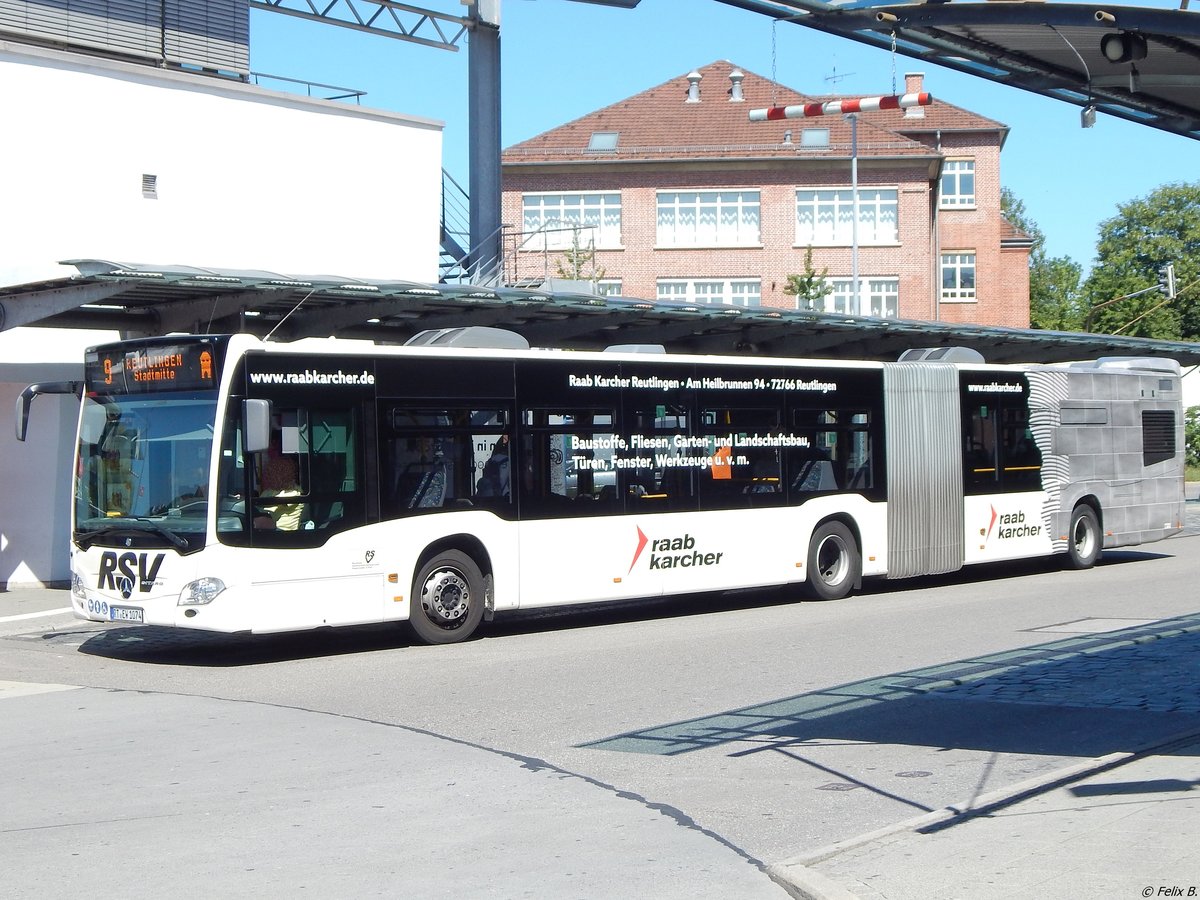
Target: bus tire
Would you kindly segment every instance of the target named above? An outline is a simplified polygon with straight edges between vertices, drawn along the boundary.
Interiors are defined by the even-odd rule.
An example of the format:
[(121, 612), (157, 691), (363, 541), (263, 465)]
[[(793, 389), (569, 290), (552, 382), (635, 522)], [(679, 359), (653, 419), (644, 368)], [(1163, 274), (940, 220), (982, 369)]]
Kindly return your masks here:
[(856, 540), (848, 527), (839, 521), (829, 521), (818, 527), (813, 533), (808, 550), (806, 593), (815, 600), (836, 600), (847, 596), (857, 583), (861, 575), (861, 556)]
[(444, 644), (465, 641), (473, 635), (483, 617), (486, 599), (486, 582), (478, 566), (470, 556), (458, 550), (443, 550), (428, 560), (421, 568), (414, 582), (410, 616), (410, 626), (420, 640), (430, 644)]
[(1099, 519), (1093, 507), (1085, 503), (1081, 503), (1074, 508), (1071, 515), (1067, 544), (1066, 561), (1069, 568), (1076, 569), (1092, 568), (1100, 556), (1102, 543)]

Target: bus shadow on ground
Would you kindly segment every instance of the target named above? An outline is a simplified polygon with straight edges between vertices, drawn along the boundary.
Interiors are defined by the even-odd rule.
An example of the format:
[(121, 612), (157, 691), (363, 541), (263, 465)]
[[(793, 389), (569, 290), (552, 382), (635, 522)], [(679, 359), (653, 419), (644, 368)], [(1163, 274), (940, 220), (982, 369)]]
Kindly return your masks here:
[(592, 749), (671, 756), (729, 745), (732, 756), (777, 749), (788, 752), (809, 741), (835, 741), (1057, 756), (1090, 757), (1135, 750), (1149, 742), (1165, 740), (1200, 727), (1200, 696), (1194, 688), (1195, 661), (1200, 653), (1200, 613), (1096, 635), (1077, 636), (1040, 645), (875, 678), (694, 719), (633, 731), (581, 745)]
[(80, 653), (117, 660), (169, 666), (222, 667), (254, 666), (328, 656), (347, 655), (396, 649), (410, 644), (407, 632), (394, 624), (328, 628), (274, 635), (230, 634), (181, 630), (155, 626), (115, 627), (93, 634), (77, 647)]
[[(426, 647), (415, 640), (403, 622), (374, 625), (349, 626), (270, 635), (228, 634), (150, 626), (96, 626), (97, 630), (58, 632), (43, 634), (43, 640), (61, 643), (76, 642), (81, 653), (114, 659), (161, 665), (212, 667), (253, 666), (311, 658), (402, 649), (437, 653), (438, 647)], [(798, 586), (787, 586), (646, 598), (508, 613), (481, 627), (479, 637), (484, 639), (602, 627), (625, 623), (711, 615), (743, 609), (788, 606), (804, 600)], [(1058, 557), (1008, 561), (967, 567), (952, 573), (899, 580), (869, 579), (863, 585), (861, 596), (922, 591), (983, 581), (1027, 578), (1061, 572), (1061, 561)], [(1099, 565), (1126, 565), (1163, 558), (1169, 554), (1142, 551), (1108, 551)]]

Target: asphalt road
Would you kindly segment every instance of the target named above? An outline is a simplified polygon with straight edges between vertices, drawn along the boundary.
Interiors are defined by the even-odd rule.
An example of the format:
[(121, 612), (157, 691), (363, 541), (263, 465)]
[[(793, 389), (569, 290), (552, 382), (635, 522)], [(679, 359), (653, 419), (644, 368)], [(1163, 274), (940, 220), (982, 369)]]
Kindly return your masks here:
[[(391, 627), (250, 638), (85, 624), (61, 616), (0, 622), (0, 681), (100, 688), (0, 699), (10, 729), (0, 739), (0, 761), (21, 804), (0, 815), (0, 839), (63, 878), (23, 883), (56, 895), (83, 876), (62, 853), (71, 810), (87, 809), (90, 824), (132, 802), (139, 824), (121, 845), (94, 826), (110, 861), (158, 832), (185, 851), (231, 862), (217, 887), (251, 889), (283, 834), (299, 835), (297, 791), (318, 811), (315, 845), (302, 841), (271, 864), (272, 885), (386, 896), (391, 879), (417, 879), (412, 896), (446, 893), (547, 896), (782, 896), (762, 874), (763, 867), (1097, 757), (1200, 727), (1191, 676), (1152, 667), (1130, 677), (1126, 648), (1165, 620), (1195, 621), (1198, 537), (1186, 536), (1136, 550), (1111, 552), (1090, 572), (1062, 571), (1046, 561), (974, 569), (948, 577), (869, 584), (863, 594), (835, 603), (793, 603), (773, 592), (745, 592), (504, 619), (464, 646), (423, 647)], [(371, 813), (371, 798), (402, 796), (406, 803)], [(235, 813), (238, 827), (224, 833), (211, 825)], [(61, 797), (58, 818), (46, 813), (46, 795)], [(1122, 687), (1104, 696), (1097, 685), (1107, 677)], [(1174, 685), (1180, 699), (1154, 706)], [(447, 815), (447, 803), (479, 814)]]

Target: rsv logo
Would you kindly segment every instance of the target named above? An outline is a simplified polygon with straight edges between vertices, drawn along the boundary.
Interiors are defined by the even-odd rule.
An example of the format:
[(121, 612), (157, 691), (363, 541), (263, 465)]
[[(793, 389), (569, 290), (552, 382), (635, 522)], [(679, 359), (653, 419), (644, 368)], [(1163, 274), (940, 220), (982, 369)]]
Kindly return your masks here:
[(165, 553), (157, 553), (152, 561), (148, 560), (149, 553), (136, 554), (131, 552), (119, 554), (108, 550), (101, 556), (97, 588), (119, 591), (123, 599), (129, 599), (136, 585), (141, 592), (149, 592), (155, 584), (158, 572), (165, 557)]

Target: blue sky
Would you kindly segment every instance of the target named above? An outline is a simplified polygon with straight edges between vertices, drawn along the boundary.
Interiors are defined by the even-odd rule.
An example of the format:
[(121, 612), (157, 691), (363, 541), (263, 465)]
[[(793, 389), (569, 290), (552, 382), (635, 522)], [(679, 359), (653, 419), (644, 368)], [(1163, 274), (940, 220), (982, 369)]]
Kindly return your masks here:
[[(632, 11), (559, 0), (502, 0), (501, 25), (502, 91), (502, 140), (506, 147), (720, 58), (808, 94), (878, 95), (892, 93), (893, 59), (891, 53), (786, 23), (775, 27), (774, 54), (771, 19), (708, 0), (644, 0)], [(1047, 237), (1048, 253), (1072, 258), (1087, 270), (1092, 263), (1099, 223), (1117, 214), (1117, 204), (1144, 196), (1163, 183), (1199, 180), (1200, 146), (1194, 141), (1099, 114), (1094, 128), (1081, 129), (1077, 107), (900, 56), (894, 58), (895, 78), (902, 93), (905, 72), (924, 71), (926, 88), (936, 97), (1006, 124), (1011, 130), (1001, 158), (1002, 183), (1016, 193)], [(467, 48), (451, 52), (305, 21), (274, 12), (251, 11), (251, 66), (254, 71), (367, 91), (365, 105), (444, 121), (444, 166), (461, 184), (467, 184)], [(415, 0), (413, 4), (460, 16), (465, 8), (448, 0)], [(348, 148), (341, 165), (382, 166)], [(1172, 0), (1152, 0), (1139, 6), (1177, 8)]]

